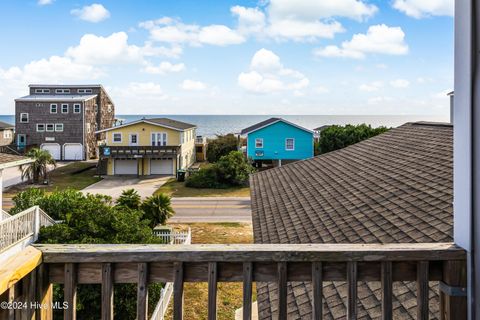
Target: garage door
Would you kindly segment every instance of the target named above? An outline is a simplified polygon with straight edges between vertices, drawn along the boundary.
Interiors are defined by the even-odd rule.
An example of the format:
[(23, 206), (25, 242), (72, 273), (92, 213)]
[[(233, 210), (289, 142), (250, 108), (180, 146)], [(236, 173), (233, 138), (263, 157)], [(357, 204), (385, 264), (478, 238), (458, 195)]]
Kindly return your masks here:
[(171, 159), (163, 159), (161, 160), (151, 160), (150, 163), (150, 174), (173, 175), (173, 170), (173, 160)]
[(137, 175), (137, 160), (115, 160), (114, 166), (115, 174), (118, 175)]
[(60, 145), (57, 143), (45, 143), (41, 145), (41, 149), (49, 152), (55, 160), (60, 160), (61, 158), (61, 154), (60, 149), (61, 151)]
[(67, 143), (69, 144), (64, 144), (64, 160), (83, 160), (83, 149), (82, 144), (76, 143)]

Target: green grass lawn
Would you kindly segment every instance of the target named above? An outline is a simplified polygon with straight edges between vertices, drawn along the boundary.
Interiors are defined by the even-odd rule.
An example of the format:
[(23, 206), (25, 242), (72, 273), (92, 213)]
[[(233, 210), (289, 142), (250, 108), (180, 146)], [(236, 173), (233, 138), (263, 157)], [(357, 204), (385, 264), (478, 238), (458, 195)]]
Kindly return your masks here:
[(8, 199), (13, 197), (16, 194), (30, 187), (41, 188), (48, 192), (55, 191), (56, 189), (61, 190), (68, 188), (80, 190), (88, 186), (101, 180), (98, 176), (95, 176), (96, 172), (95, 163), (89, 162), (73, 162), (53, 170), (49, 174), (49, 185), (33, 185), (28, 183), (24, 183), (11, 187), (4, 193), (4, 197), (7, 201), (7, 207), (8, 205)]
[(164, 193), (169, 195), (173, 197), (250, 197), (250, 189), (247, 187), (235, 187), (223, 189), (192, 188), (186, 187), (183, 182), (178, 182), (173, 178), (168, 181), (155, 192), (157, 193)]

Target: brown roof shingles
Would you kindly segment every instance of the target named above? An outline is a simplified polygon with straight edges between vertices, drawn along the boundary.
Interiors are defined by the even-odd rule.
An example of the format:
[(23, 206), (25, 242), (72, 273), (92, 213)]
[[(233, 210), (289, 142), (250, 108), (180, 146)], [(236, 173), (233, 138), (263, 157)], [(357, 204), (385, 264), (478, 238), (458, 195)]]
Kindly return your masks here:
[[(251, 184), (254, 239), (256, 243), (380, 243), (403, 242), (447, 242), (452, 240), (453, 158), (453, 131), (450, 125), (423, 123), (409, 123), (383, 134), (343, 149), (323, 155), (252, 175)], [(346, 283), (326, 282), (324, 286), (324, 319), (337, 319), (345, 317)], [(358, 309), (359, 319), (376, 319), (380, 317), (380, 286), (375, 283), (360, 283), (358, 290), (359, 300)], [(289, 319), (301, 319), (311, 316), (310, 283), (294, 283), (289, 286)], [(415, 284), (406, 282), (395, 283), (394, 314), (397, 319), (415, 319)], [(276, 288), (275, 284), (259, 284), (258, 289), (259, 319), (270, 319), (275, 312)], [(438, 317), (438, 303), (431, 303), (431, 318)], [(438, 299), (437, 293), (431, 291), (431, 299)]]

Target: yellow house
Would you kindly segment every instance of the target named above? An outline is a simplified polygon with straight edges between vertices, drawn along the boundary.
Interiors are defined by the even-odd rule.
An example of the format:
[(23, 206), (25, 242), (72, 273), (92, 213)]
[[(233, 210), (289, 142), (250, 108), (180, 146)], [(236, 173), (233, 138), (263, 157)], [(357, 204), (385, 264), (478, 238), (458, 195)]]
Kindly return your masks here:
[(96, 133), (106, 133), (106, 139), (104, 145), (100, 146), (100, 168), (104, 168), (104, 173), (108, 175), (175, 175), (178, 169), (188, 169), (195, 161), (195, 146), (196, 126), (186, 123), (166, 118), (153, 118), (151, 119), (143, 119), (107, 129), (98, 131)]

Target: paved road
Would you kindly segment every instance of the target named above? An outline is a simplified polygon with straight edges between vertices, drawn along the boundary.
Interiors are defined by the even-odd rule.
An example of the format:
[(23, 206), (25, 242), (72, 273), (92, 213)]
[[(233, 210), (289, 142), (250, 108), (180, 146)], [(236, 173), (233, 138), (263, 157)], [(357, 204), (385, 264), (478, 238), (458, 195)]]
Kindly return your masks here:
[(173, 217), (169, 219), (169, 222), (174, 223), (217, 222), (232, 222), (251, 223), (251, 217), (250, 198), (246, 197), (196, 197), (192, 198), (172, 198), (172, 205), (176, 213)]

